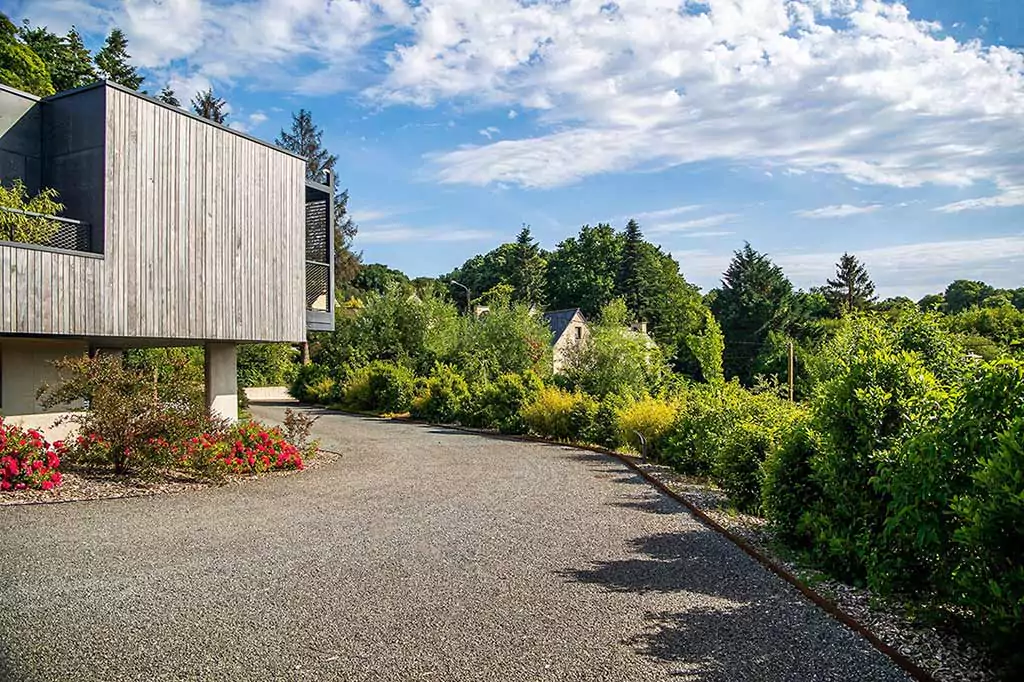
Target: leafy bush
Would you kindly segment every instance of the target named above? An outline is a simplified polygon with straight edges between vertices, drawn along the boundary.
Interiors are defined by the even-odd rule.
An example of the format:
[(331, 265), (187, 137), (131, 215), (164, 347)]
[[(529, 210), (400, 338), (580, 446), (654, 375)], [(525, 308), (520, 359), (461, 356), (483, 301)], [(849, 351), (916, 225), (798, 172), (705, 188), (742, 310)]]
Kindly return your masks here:
[(556, 387), (549, 386), (542, 389), (534, 399), (523, 408), (522, 415), (529, 430), (537, 435), (563, 441), (570, 441), (575, 439), (576, 435), (573, 429), (573, 411), (577, 404), (582, 398), (580, 394), (572, 393)]
[(470, 397), (469, 390), (464, 378), (449, 365), (437, 363), (418, 394), (412, 401), (410, 413), (413, 417), (439, 423), (451, 423), (459, 420)]
[(781, 430), (777, 437), (775, 445), (768, 454), (763, 465), (764, 477), (762, 487), (762, 508), (780, 540), (792, 547), (802, 549), (810, 548), (812, 538), (809, 534), (805, 520), (806, 510), (821, 499), (821, 490), (814, 478), (811, 463), (819, 451), (817, 436), (809, 427), (809, 421), (806, 416), (793, 422)]
[(598, 427), (599, 403), (591, 396), (584, 394), (578, 394), (577, 399), (570, 412), (569, 418), (573, 441), (583, 443), (596, 443), (600, 435)]
[(868, 339), (834, 370), (834, 377), (820, 386), (814, 402), (815, 428), (822, 434), (821, 451), (813, 463), (816, 478), (822, 485), (823, 497), (809, 522), (816, 537), (814, 555), (829, 570), (846, 579), (858, 580), (867, 576), (868, 568), (880, 559), (878, 542), (886, 519), (889, 499), (875, 484), (881, 471), (894, 460), (899, 445), (936, 416), (945, 398), (935, 379), (916, 353), (894, 351), (879, 337), (874, 344)]
[(26, 430), (13, 424), (5, 423), (0, 417), (0, 491), (32, 489), (50, 490), (62, 483), (62, 475), (59, 469), (65, 446), (60, 442), (52, 445), (43, 439), (39, 432), (32, 429)]
[(611, 449), (616, 449), (622, 445), (618, 421), (619, 412), (627, 405), (628, 400), (616, 393), (610, 393), (602, 397), (598, 405), (590, 438), (590, 442)]
[(337, 380), (328, 367), (312, 363), (299, 366), (289, 388), (289, 393), (301, 402), (320, 404), (328, 404), (336, 401), (338, 397)]
[(352, 409), (384, 413), (402, 413), (410, 409), (414, 388), (414, 376), (408, 368), (392, 363), (380, 361), (375, 361), (354, 372), (345, 385), (342, 396), (342, 405)]
[(525, 406), (536, 398), (543, 388), (543, 384), (538, 376), (530, 370), (522, 374), (503, 374), (491, 382), (479, 384), (479, 388), (473, 395), (465, 416), (468, 422), (478, 426), (498, 429), (502, 433), (518, 434), (527, 432), (527, 425), (522, 413)]
[(995, 651), (1006, 657), (1010, 668), (1020, 670), (1024, 660), (1020, 645), (1024, 638), (1024, 472), (1024, 416), (1014, 420), (1006, 431), (1000, 435), (995, 453), (980, 462), (980, 467), (973, 477), (974, 487), (972, 494), (958, 500), (953, 506), (961, 525), (954, 538), (964, 558), (954, 576), (960, 604), (969, 609), (973, 616), (971, 624)]
[(774, 443), (775, 432), (774, 426), (764, 422), (752, 420), (743, 420), (731, 428), (724, 438), (713, 468), (713, 478), (728, 495), (730, 502), (742, 511), (757, 512), (760, 505), (763, 464)]
[(219, 425), (207, 415), (204, 402), (196, 397), (201, 394), (188, 380), (182, 364), (182, 381), (154, 384), (150, 371), (130, 367), (117, 358), (100, 355), (93, 357), (65, 358), (54, 363), (60, 374), (61, 382), (53, 388), (45, 387), (40, 391), (45, 406), (88, 402), (89, 410), (65, 418), (79, 425), (82, 437), (68, 448), (68, 458), (86, 463), (112, 465), (116, 473), (142, 472), (170, 464), (172, 457), (162, 442), (177, 442), (207, 431), (219, 429)]
[(641, 453), (642, 449), (640, 434), (646, 442), (646, 455), (652, 459), (659, 459), (663, 440), (674, 422), (676, 414), (676, 405), (659, 399), (647, 397), (627, 405), (619, 412), (617, 422), (621, 442), (628, 444)]
[(298, 367), (295, 361), (296, 351), (291, 345), (279, 343), (266, 343), (262, 344), (243, 344), (238, 347), (237, 365), (239, 385), (245, 387), (288, 385), (292, 382), (296, 374)]

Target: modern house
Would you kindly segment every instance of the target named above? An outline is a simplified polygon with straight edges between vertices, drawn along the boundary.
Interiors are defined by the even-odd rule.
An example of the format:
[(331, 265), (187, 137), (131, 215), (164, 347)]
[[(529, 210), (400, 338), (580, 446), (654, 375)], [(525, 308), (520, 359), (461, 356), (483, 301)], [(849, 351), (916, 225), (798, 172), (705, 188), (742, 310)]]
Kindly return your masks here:
[(305, 180), (306, 160), (272, 145), (107, 81), (41, 99), (0, 85), (0, 181), (7, 186), (19, 177), (32, 195), (42, 188), (55, 188), (66, 210), (36, 244), (18, 240), (1, 226), (19, 212), (0, 209), (0, 414), (13, 421), (44, 429), (55, 421), (36, 401), (38, 386), (55, 378), (51, 361), (64, 356), (145, 346), (205, 345), (207, 405), (217, 414), (236, 419), (236, 345), (252, 342), (303, 342), (308, 329), (333, 329), (333, 178), (327, 186)]
[(543, 316), (552, 332), (553, 348), (553, 369), (555, 373), (560, 372), (564, 366), (569, 350), (589, 337), (590, 332), (583, 314), (579, 308), (545, 312)]

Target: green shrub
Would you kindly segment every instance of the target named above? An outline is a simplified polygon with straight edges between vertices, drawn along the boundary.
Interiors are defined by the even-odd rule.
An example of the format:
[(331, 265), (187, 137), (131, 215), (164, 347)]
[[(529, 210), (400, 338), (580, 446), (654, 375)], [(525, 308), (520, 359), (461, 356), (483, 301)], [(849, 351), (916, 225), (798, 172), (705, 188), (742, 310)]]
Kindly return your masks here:
[(523, 418), (529, 430), (537, 435), (563, 441), (569, 441), (574, 440), (572, 413), (577, 403), (582, 399), (580, 394), (575, 394), (556, 387), (549, 386), (542, 389), (536, 397), (522, 409)]
[(955, 540), (964, 558), (954, 576), (960, 603), (972, 613), (971, 625), (991, 648), (1006, 659), (1010, 669), (1020, 670), (1024, 660), (1020, 645), (1024, 638), (1024, 416), (1012, 422), (1007, 430), (1000, 435), (995, 453), (980, 462), (980, 467), (973, 477), (974, 489), (971, 494), (958, 500), (954, 505), (954, 510), (962, 526), (955, 534)]
[(722, 445), (713, 467), (713, 477), (717, 484), (728, 494), (730, 502), (741, 511), (754, 512), (759, 511), (763, 473), (762, 466), (773, 444), (774, 438), (774, 427), (754, 420), (744, 420), (733, 426), (723, 439)]
[(578, 394), (577, 399), (570, 412), (570, 426), (573, 441), (581, 443), (595, 443), (600, 436), (597, 421), (599, 413), (599, 403), (591, 396), (584, 394)]
[(467, 409), (466, 420), (475, 425), (495, 429), (502, 433), (515, 434), (525, 433), (528, 427), (522, 413), (525, 406), (534, 400), (543, 388), (543, 383), (535, 373), (528, 371), (523, 374), (504, 374), (499, 376), (492, 382), (479, 384), (480, 388), (472, 395), (471, 406)]
[(717, 423), (722, 415), (720, 391), (714, 387), (706, 386), (693, 386), (685, 392), (684, 397), (680, 402), (675, 422), (664, 440), (661, 456), (663, 461), (681, 473), (691, 475), (710, 475), (715, 457), (716, 448), (715, 441), (718, 436)]
[(470, 397), (469, 390), (465, 380), (455, 369), (439, 362), (433, 369), (429, 378), (425, 381), (412, 401), (410, 413), (413, 417), (439, 423), (452, 423), (458, 421)]
[[(323, 404), (327, 403), (335, 382), (328, 368), (320, 364), (311, 363), (299, 366), (289, 388), (289, 393), (300, 402)], [(330, 384), (325, 383), (329, 380)]]
[(290, 344), (266, 343), (264, 344), (243, 344), (238, 347), (237, 366), (240, 386), (247, 387), (288, 385), (293, 381), (298, 370), (298, 366), (295, 361), (296, 351)]
[(616, 393), (608, 393), (599, 401), (592, 430), (590, 442), (611, 449), (617, 449), (622, 445), (618, 423), (618, 413), (627, 405), (628, 400)]
[(768, 454), (763, 466), (764, 476), (762, 487), (762, 508), (780, 540), (790, 546), (799, 549), (807, 549), (812, 545), (805, 520), (806, 510), (817, 503), (821, 497), (821, 490), (814, 478), (811, 463), (819, 450), (817, 435), (809, 427), (808, 418), (804, 416), (782, 429), (777, 437), (775, 445)]
[[(821, 433), (821, 450), (812, 463), (815, 479), (821, 483), (823, 496), (807, 517), (808, 529), (814, 536), (813, 555), (823, 566), (842, 579), (859, 581), (868, 577), (869, 569), (881, 576), (887, 572), (881, 538), (888, 513), (889, 496), (879, 482), (879, 474), (896, 461), (901, 444), (934, 422), (948, 403), (948, 397), (918, 352), (899, 351), (894, 332), (878, 320), (864, 317), (849, 328), (849, 335), (858, 341), (843, 354), (835, 353), (831, 377), (819, 385), (813, 402), (814, 428)], [(849, 342), (840, 334), (841, 343)]]
[(100, 354), (95, 357), (82, 356), (66, 358), (53, 363), (60, 375), (60, 382), (54, 387), (45, 386), (41, 389), (42, 403), (48, 407), (88, 402), (89, 410), (75, 413), (65, 419), (78, 425), (82, 436), (68, 451), (68, 459), (86, 464), (111, 465), (117, 474), (146, 473), (173, 464), (174, 456), (165, 443), (180, 442), (201, 433), (220, 429), (222, 425), (208, 417), (204, 401), (198, 398), (203, 393), (188, 381), (188, 371), (183, 364), (180, 382), (154, 383), (151, 371), (130, 366), (118, 358)]
[(345, 384), (342, 395), (342, 403), (345, 407), (356, 410), (383, 413), (404, 413), (410, 408), (414, 390), (414, 377), (411, 370), (401, 365), (382, 361), (375, 361), (354, 372)]
[(677, 409), (676, 405), (656, 398), (647, 397), (627, 405), (619, 411), (617, 421), (621, 442), (630, 445), (638, 452), (642, 452), (641, 434), (646, 442), (646, 452), (648, 457), (655, 460), (659, 458), (663, 441), (675, 420)]

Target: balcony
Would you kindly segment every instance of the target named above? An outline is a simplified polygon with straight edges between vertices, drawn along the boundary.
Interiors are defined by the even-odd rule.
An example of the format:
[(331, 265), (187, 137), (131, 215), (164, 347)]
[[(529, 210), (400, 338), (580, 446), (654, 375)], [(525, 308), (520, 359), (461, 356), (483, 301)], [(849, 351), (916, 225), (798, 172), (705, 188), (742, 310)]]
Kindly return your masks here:
[(95, 254), (90, 223), (62, 217), (41, 214), (0, 206), (0, 242), (13, 246), (37, 249), (88, 254)]
[(333, 229), (333, 177), (328, 177), (328, 185), (306, 181), (305, 232), (305, 294), (307, 329), (311, 331), (332, 331), (334, 327), (334, 281), (333, 262), (334, 258)]

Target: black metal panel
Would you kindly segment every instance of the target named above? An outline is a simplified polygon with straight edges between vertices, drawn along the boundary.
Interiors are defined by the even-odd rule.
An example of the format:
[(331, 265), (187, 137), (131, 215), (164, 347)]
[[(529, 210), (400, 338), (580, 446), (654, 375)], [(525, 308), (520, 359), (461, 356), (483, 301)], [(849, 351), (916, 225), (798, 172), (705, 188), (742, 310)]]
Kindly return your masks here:
[(44, 224), (54, 231), (45, 238), (31, 243), (55, 249), (82, 252), (92, 252), (92, 229), (88, 223), (62, 218), (47, 216), (0, 206), (0, 241), (15, 242), (16, 226), (16, 221), (36, 221), (37, 225)]
[(307, 261), (306, 266), (306, 309), (326, 312), (330, 310), (330, 267), (326, 264)]
[(306, 209), (306, 260), (320, 263), (328, 263), (329, 259), (330, 217), (328, 212), (331, 208), (329, 200), (321, 198), (310, 202), (307, 198)]

